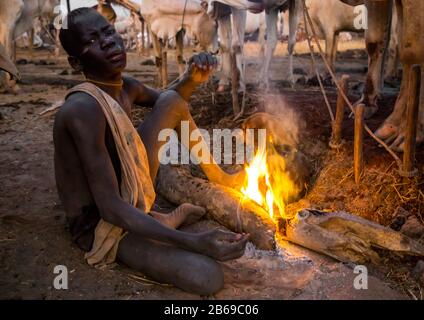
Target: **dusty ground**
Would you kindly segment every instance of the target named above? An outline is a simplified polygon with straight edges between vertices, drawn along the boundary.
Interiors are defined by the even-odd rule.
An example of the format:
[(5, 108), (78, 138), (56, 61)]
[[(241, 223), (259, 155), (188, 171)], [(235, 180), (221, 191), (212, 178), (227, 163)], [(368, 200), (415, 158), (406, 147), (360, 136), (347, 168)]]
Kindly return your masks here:
[[(82, 76), (70, 74), (65, 55), (56, 60), (45, 51), (35, 51), (33, 58), (21, 50), (17, 59), (26, 59), (26, 63), (18, 66), (22, 74), (21, 94), (0, 94), (0, 298), (25, 299), (101, 299), (105, 298), (120, 299), (193, 299), (204, 298), (185, 293), (173, 287), (155, 284), (119, 264), (108, 270), (97, 270), (85, 265), (82, 254), (71, 242), (65, 222), (65, 215), (56, 193), (54, 177), (52, 131), (53, 118), (37, 116), (41, 111), (62, 99), (68, 89), (80, 81)], [(258, 70), (256, 54), (258, 47), (254, 44), (248, 44), (246, 54), (248, 87), (247, 104), (249, 113), (266, 108), (265, 102), (270, 97), (278, 97), (281, 104), (295, 110), (304, 125), (301, 135), (301, 148), (312, 160), (314, 168), (312, 182), (303, 204), (324, 209), (345, 210), (389, 226), (399, 206), (421, 219), (424, 205), (423, 181), (418, 179), (406, 185), (397, 177), (392, 159), (370, 139), (366, 138), (366, 170), (363, 183), (359, 186), (354, 185), (352, 174), (352, 120), (346, 117), (343, 134), (347, 142), (338, 152), (327, 149), (331, 128), (327, 110), (318, 87), (298, 84), (293, 90), (285, 80), (287, 62), (285, 46), (280, 45), (272, 65), (271, 77), (273, 87), (269, 95), (258, 91), (253, 79), (257, 78)], [(377, 299), (422, 298), (421, 284), (410, 273), (417, 260), (399, 261), (387, 260), (383, 266), (371, 268), (369, 290), (353, 290), (353, 270), (348, 266), (293, 246), (286, 247), (280, 256), (270, 252), (261, 252), (249, 246), (244, 258), (223, 265), (226, 278), (225, 289), (212, 298), (325, 299)], [(215, 97), (216, 103), (212, 105), (212, 97), (207, 87), (202, 87), (192, 97), (192, 112), (200, 127), (234, 127), (238, 125), (231, 120), (231, 106), (229, 93)], [(355, 49), (341, 54), (338, 66), (340, 72), (351, 74), (353, 79), (350, 92), (352, 102), (359, 97), (358, 84), (364, 77), (366, 58), (361, 42), (345, 44), (345, 49)], [(155, 67), (144, 63), (150, 59), (130, 53), (127, 72), (150, 85), (155, 85)], [(367, 123), (374, 130), (390, 112), (395, 100), (396, 88), (388, 88), (384, 93), (379, 114)], [(61, 291), (53, 289), (53, 268), (57, 265), (66, 265), (70, 273), (69, 290)], [(309, 71), (310, 63), (306, 54), (295, 57), (296, 67)], [(420, 172), (424, 171), (424, 153), (422, 147), (417, 154)], [(134, 123), (142, 120), (147, 110), (141, 109), (134, 112)], [(335, 104), (336, 90), (329, 86), (328, 91), (331, 104)], [(200, 223), (197, 228), (207, 228), (214, 224), (210, 221)], [(171, 77), (176, 77), (176, 65), (172, 60)], [(305, 53), (303, 44), (298, 47), (298, 53)]]

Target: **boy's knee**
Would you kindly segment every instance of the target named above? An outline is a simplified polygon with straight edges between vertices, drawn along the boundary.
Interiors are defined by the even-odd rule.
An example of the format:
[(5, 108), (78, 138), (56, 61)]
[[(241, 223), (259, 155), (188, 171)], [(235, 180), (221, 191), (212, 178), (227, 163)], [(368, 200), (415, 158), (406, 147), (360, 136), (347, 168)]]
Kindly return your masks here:
[(212, 260), (201, 267), (195, 269), (190, 271), (191, 278), (189, 291), (196, 293), (200, 295), (211, 295), (216, 293), (222, 289), (224, 284), (224, 277), (222, 269), (218, 263)]
[(162, 108), (167, 108), (165, 109), (171, 108), (173, 112), (175, 112), (181, 115), (185, 115), (185, 114), (189, 113), (189, 108), (188, 104), (176, 91), (172, 90), (168, 90), (161, 93), (159, 98), (156, 104)]

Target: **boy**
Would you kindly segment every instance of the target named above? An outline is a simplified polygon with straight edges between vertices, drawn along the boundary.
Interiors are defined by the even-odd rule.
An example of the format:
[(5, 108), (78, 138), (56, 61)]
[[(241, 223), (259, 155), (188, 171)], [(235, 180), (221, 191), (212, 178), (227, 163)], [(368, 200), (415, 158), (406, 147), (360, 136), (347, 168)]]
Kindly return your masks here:
[[(153, 186), (159, 165), (158, 152), (163, 143), (158, 141), (158, 133), (165, 128), (179, 130), (180, 121), (189, 121), (190, 131), (195, 130), (196, 126), (189, 112), (187, 101), (197, 85), (207, 80), (217, 61), (210, 55), (202, 53), (191, 58), (189, 69), (181, 80), (167, 91), (161, 92), (145, 86), (136, 79), (121, 74), (127, 64), (123, 42), (112, 26), (98, 12), (90, 8), (80, 8), (69, 13), (66, 28), (61, 28), (60, 37), (62, 45), (68, 54), (68, 60), (72, 67), (83, 72), (87, 80), (84, 85), (73, 89), (56, 116), (54, 127), (55, 170), (58, 192), (65, 209), (73, 238), (79, 247), (90, 254), (96, 249), (95, 255), (100, 254), (120, 261), (157, 281), (170, 283), (186, 291), (204, 295), (213, 294), (223, 287), (223, 273), (215, 259), (223, 261), (237, 258), (243, 255), (248, 236), (215, 230), (194, 234), (175, 230), (188, 219), (195, 219), (204, 214), (204, 209), (187, 203), (168, 215), (148, 211), (152, 205), (145, 205), (150, 195), (154, 195)], [(126, 146), (117, 140), (117, 132), (106, 111), (115, 103), (119, 105), (119, 110), (124, 116), (111, 113), (113, 119), (129, 120), (133, 103), (153, 108), (150, 116), (137, 128), (137, 139), (141, 138), (141, 149), (145, 148), (147, 172), (141, 173), (148, 177), (139, 187), (144, 190), (144, 211), (125, 200), (129, 192), (123, 190), (126, 174), (134, 174), (122, 167), (123, 159), (122, 153)], [(242, 175), (232, 176), (223, 172), (212, 160), (211, 164), (200, 164), (210, 181), (232, 186)], [(136, 156), (137, 169), (143, 167), (143, 152)], [(102, 235), (101, 224), (105, 224), (110, 232)], [(118, 230), (118, 238), (110, 238), (111, 230)]]

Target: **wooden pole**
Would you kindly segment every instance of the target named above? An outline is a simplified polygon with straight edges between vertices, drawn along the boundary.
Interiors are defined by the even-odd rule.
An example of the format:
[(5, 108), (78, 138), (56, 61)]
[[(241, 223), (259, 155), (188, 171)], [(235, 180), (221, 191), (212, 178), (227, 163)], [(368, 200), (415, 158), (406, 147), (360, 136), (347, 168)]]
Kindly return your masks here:
[(141, 51), (144, 56), (145, 52), (145, 36), (146, 30), (145, 25), (145, 21), (142, 17), (141, 22), (141, 37), (142, 35), (141, 43), (142, 49)]
[(168, 41), (163, 41), (162, 44), (163, 45), (162, 50), (162, 87), (165, 88), (168, 84), (168, 74), (167, 57), (168, 45)]
[(334, 149), (340, 148), (342, 144), (342, 126), (344, 114), (346, 103), (342, 94), (347, 95), (348, 87), (349, 75), (343, 75), (340, 81), (340, 89), (338, 93), (336, 113), (335, 121), (334, 121), (332, 129), (333, 129), (332, 136), (329, 146)]
[(355, 121), (354, 144), (354, 169), (355, 183), (359, 185), (363, 171), (364, 167), (363, 156), (363, 143), (364, 121), (364, 114), (365, 104), (359, 104), (355, 110)]
[(415, 175), (416, 170), (414, 170), (415, 158), (416, 145), (417, 125), (420, 99), (421, 77), (421, 69), (420, 65), (412, 65), (411, 70), (409, 81), (409, 89), (408, 94), (409, 94), (407, 106), (407, 122), (405, 140), (405, 146), (403, 160), (403, 175), (408, 178)]

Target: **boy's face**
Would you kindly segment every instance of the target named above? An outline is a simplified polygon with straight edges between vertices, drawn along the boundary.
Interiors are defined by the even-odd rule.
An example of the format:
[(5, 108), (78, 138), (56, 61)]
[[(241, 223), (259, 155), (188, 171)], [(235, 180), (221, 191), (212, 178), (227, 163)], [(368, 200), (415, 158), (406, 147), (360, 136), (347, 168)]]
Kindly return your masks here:
[(123, 71), (126, 65), (126, 54), (124, 44), (122, 39), (113, 26), (102, 16), (96, 13), (82, 16), (78, 19), (77, 28), (77, 38), (76, 42), (80, 53), (78, 57), (83, 66), (84, 72), (92, 75), (105, 76), (109, 76)]

